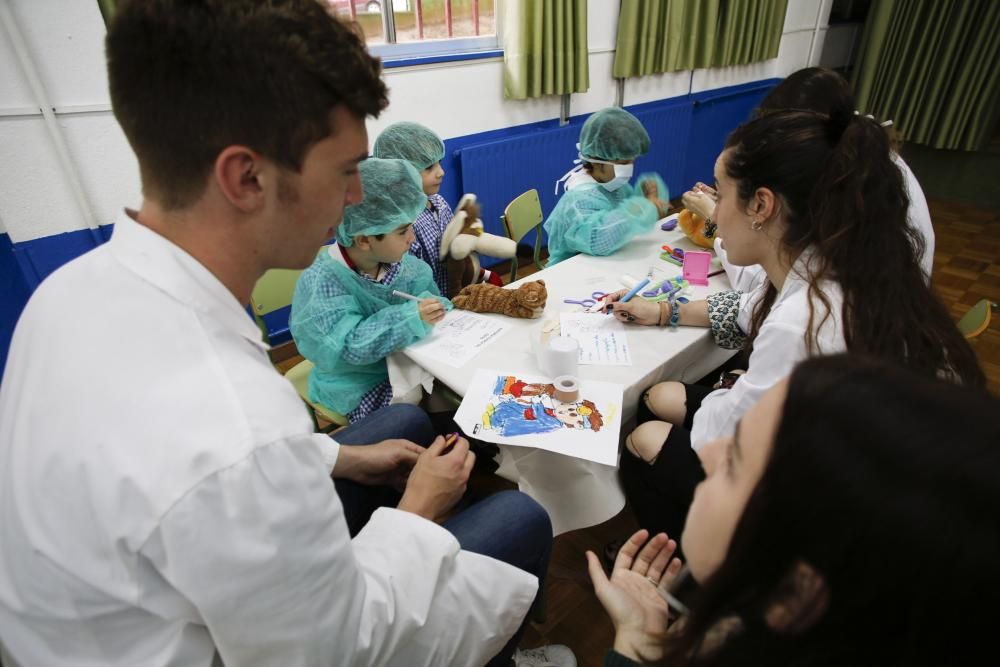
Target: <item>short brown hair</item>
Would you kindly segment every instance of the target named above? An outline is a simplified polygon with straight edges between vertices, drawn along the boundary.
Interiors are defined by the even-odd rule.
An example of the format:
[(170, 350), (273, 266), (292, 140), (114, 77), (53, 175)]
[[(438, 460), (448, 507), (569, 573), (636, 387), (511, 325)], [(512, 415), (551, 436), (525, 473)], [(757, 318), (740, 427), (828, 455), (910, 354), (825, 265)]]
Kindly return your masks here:
[(382, 63), (368, 54), (363, 43), (349, 27), (329, 15), (316, 0), (124, 0), (115, 13), (105, 42), (113, 110), (139, 160), (144, 192), (169, 210), (187, 207), (203, 193), (205, 179), (219, 152), (229, 145), (246, 145), (281, 166), (298, 171), (309, 147), (331, 134), (330, 112), (341, 103), (359, 117), (376, 116), (388, 105), (387, 90), (380, 76)]

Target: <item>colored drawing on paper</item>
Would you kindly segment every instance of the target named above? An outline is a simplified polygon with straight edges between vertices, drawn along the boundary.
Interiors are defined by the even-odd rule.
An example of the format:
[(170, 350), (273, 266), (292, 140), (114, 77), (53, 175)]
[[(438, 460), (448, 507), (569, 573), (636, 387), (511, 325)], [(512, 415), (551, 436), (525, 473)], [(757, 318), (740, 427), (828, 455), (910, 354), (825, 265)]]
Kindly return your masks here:
[(570, 429), (599, 432), (604, 424), (604, 417), (595, 402), (583, 397), (573, 402), (563, 402), (554, 398), (554, 384), (527, 383), (513, 375), (497, 376), (492, 393), (482, 412), (481, 423), (484, 429), (492, 431), (504, 437), (545, 433)]

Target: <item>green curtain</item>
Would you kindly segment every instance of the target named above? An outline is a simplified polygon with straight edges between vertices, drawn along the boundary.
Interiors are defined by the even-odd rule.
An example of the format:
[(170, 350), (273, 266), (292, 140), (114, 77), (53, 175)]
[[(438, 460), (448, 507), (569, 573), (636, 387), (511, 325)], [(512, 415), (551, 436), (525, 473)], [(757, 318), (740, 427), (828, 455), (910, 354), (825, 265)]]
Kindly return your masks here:
[(731, 66), (771, 59), (777, 57), (784, 25), (787, 4), (787, 0), (730, 0), (723, 2), (716, 46), (712, 66)]
[(503, 4), (504, 96), (508, 99), (521, 99), (586, 91), (589, 87), (589, 72), (587, 38), (587, 0), (512, 0)]
[(106, 25), (109, 23), (111, 19), (117, 4), (117, 0), (97, 0), (100, 10)]
[(777, 57), (788, 0), (621, 0), (613, 73), (615, 77), (627, 77), (689, 69), (744, 64)]
[(978, 150), (988, 141), (1000, 104), (1000, 4), (994, 0), (874, 0), (862, 38), (852, 83), (859, 110), (882, 119), (893, 119), (897, 131), (908, 141), (943, 149)]
[(620, 8), (613, 75), (618, 78), (681, 70), (707, 67), (711, 65), (716, 43), (716, 28), (718, 24), (721, 0), (690, 1), (684, 0), (622, 0)]

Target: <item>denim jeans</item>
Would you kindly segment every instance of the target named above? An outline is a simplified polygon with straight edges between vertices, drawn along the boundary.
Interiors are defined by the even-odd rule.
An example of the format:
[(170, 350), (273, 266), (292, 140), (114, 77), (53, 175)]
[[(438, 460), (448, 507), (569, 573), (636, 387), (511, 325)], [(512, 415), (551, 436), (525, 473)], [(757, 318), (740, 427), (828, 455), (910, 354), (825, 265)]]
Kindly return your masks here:
[[(473, 504), (441, 525), (453, 534), (464, 550), (488, 556), (517, 567), (538, 577), (540, 594), (543, 588), (552, 545), (552, 527), (546, 511), (531, 498), (517, 491), (504, 491)], [(380, 409), (364, 419), (333, 434), (334, 440), (343, 445), (366, 445), (393, 438), (404, 438), (424, 447), (429, 446), (436, 435), (426, 414), (418, 407), (407, 404), (397, 404)], [(377, 507), (397, 505), (401, 495), (393, 489), (384, 487), (369, 487), (347, 480), (335, 480), (335, 485), (342, 502), (352, 537), (360, 531)], [(527, 619), (500, 653), (487, 664), (491, 667), (506, 667), (526, 626)]]

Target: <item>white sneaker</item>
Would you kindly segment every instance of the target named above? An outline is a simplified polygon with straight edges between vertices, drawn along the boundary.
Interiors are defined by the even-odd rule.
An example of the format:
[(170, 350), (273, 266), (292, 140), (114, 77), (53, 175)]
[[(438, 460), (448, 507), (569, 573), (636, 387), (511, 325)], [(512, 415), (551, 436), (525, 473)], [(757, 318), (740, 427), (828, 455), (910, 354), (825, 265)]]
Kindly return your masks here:
[(515, 667), (577, 667), (577, 661), (571, 649), (564, 645), (553, 644), (526, 650), (516, 650), (512, 657)]

